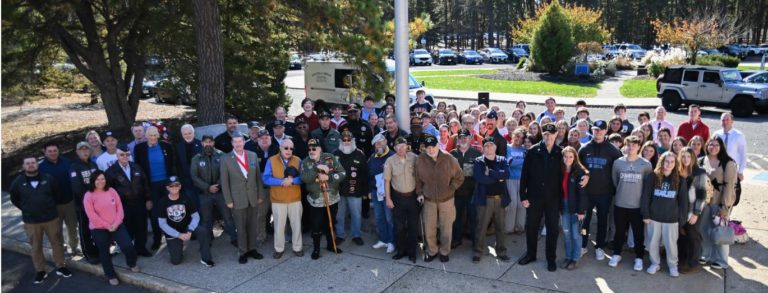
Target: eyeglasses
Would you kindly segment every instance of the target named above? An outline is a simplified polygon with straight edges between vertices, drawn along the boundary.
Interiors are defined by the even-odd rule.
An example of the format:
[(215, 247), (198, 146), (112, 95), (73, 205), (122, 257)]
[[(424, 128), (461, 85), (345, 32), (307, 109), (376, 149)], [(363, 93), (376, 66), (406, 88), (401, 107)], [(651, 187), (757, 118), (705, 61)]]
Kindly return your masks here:
[(350, 142), (353, 140), (351, 139), (342, 139), (342, 142)]
[(281, 149), (286, 150), (291, 150), (291, 151), (295, 149), (292, 147), (284, 147)]

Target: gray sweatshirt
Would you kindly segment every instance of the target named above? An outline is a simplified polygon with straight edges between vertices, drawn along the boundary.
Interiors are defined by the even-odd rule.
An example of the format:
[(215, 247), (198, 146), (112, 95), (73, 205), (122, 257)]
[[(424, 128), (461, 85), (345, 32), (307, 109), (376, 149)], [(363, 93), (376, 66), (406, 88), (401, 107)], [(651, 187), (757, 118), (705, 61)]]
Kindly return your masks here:
[(650, 188), (649, 182), (645, 182), (648, 174), (652, 173), (652, 164), (647, 160), (640, 157), (634, 161), (629, 161), (626, 155), (614, 161), (612, 171), (612, 176), (613, 182), (616, 187), (616, 193), (615, 206), (630, 209), (636, 209), (640, 208), (641, 198), (645, 189)]

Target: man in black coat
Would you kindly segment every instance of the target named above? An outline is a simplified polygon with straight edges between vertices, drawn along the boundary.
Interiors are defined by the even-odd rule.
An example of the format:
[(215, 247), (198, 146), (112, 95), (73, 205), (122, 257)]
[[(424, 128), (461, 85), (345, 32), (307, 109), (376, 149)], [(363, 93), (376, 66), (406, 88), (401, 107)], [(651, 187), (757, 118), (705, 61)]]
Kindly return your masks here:
[[(157, 128), (149, 126), (146, 131), (146, 135), (147, 141), (136, 145), (134, 151), (136, 156), (134, 160), (141, 168), (145, 172), (150, 183), (150, 192), (152, 196), (152, 201), (156, 202), (162, 197), (167, 195), (166, 185), (167, 181), (170, 176), (176, 176), (175, 168), (175, 159), (172, 145), (159, 139), (159, 133)], [(153, 233), (153, 239), (152, 250), (156, 250), (160, 247), (163, 235), (158, 224), (156, 211), (154, 208), (150, 214)]]
[(520, 195), (523, 206), (527, 209), (526, 228), (526, 237), (527, 251), (525, 256), (518, 261), (519, 265), (525, 265), (536, 260), (538, 234), (542, 216), (545, 218), (545, 226), (548, 231), (546, 238), (546, 255), (549, 271), (556, 271), (556, 249), (559, 225), (559, 213), (562, 197), (562, 149), (555, 144), (557, 129), (555, 125), (550, 123), (542, 126), (543, 140), (530, 148), (524, 161), (520, 182)]
[(175, 146), (176, 162), (175, 162), (178, 172), (178, 176), (182, 184), (182, 193), (186, 196), (191, 199), (198, 209), (200, 205), (200, 201), (197, 189), (193, 187), (194, 185), (191, 178), (190, 171), (190, 164), (193, 157), (202, 151), (202, 144), (200, 140), (195, 137), (195, 130), (193, 126), (189, 124), (186, 124), (181, 127), (182, 141), (178, 142)]
[(75, 204), (75, 208), (79, 224), (79, 234), (82, 251), (84, 256), (89, 263), (96, 264), (99, 262), (98, 251), (91, 237), (91, 231), (89, 228), (89, 220), (85, 212), (83, 202), (84, 196), (90, 189), (91, 175), (98, 169), (96, 164), (90, 160), (91, 152), (90, 148), (87, 142), (83, 141), (77, 144), (76, 151), (78, 159), (71, 162), (70, 169), (70, 181), (72, 188), (72, 192)]
[[(121, 200), (124, 212), (124, 219), (123, 221), (136, 249), (137, 255), (148, 257), (153, 255), (146, 249), (147, 233), (147, 228), (146, 221), (148, 214), (148, 210), (152, 210), (153, 202), (150, 195), (148, 177), (141, 167), (136, 163), (130, 162), (130, 152), (127, 146), (120, 146), (118, 149), (118, 159), (117, 163), (108, 168), (105, 172), (109, 185), (117, 192)], [(159, 229), (156, 233), (161, 233)]]
[(506, 156), (507, 147), (507, 143), (505, 138), (500, 134), (497, 127), (498, 123), (497, 124), (498, 115), (496, 111), (490, 110), (486, 115), (486, 133), (480, 134), (484, 137), (492, 136), (494, 140), (494, 143), (497, 147), (496, 151), (496, 155), (501, 156)]

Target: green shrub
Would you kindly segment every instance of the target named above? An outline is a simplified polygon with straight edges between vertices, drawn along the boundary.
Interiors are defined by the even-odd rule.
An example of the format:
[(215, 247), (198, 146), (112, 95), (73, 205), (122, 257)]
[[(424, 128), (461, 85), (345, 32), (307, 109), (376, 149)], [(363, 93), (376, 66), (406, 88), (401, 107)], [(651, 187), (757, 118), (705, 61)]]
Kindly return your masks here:
[(661, 63), (653, 62), (648, 65), (647, 69), (649, 74), (654, 77), (658, 77), (659, 76), (665, 72), (666, 66)]
[(552, 74), (558, 73), (564, 65), (568, 63), (572, 56), (574, 51), (574, 45), (570, 23), (561, 6), (557, 2), (553, 2), (549, 6), (541, 19), (538, 27), (534, 33), (531, 45), (531, 53), (535, 64)]
[(518, 62), (515, 68), (518, 69), (518, 70), (523, 68), (528, 59), (527, 57), (521, 57)]
[(738, 67), (740, 60), (738, 57), (723, 55), (714, 55), (712, 56), (708, 55), (706, 56), (697, 56), (696, 65), (719, 66), (734, 68)]

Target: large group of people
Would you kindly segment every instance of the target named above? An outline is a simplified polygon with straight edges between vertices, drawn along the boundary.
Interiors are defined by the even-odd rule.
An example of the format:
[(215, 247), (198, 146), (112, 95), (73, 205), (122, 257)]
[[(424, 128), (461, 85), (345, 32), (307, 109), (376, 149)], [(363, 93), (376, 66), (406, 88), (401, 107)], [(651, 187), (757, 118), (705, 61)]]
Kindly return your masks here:
[[(472, 250), (472, 262), (478, 264), (492, 246), (499, 261), (509, 261), (507, 234), (525, 234), (527, 252), (518, 262), (521, 266), (536, 261), (538, 235), (546, 234), (545, 256), (548, 270), (577, 268), (593, 237), (595, 258), (615, 268), (621, 260), (625, 244), (634, 251), (633, 269), (653, 274), (660, 270), (663, 246), (669, 275), (674, 277), (706, 265), (716, 268), (728, 268), (728, 245), (716, 245), (708, 232), (728, 219), (737, 200), (746, 161), (745, 135), (734, 128), (730, 113), (721, 114), (722, 129), (712, 132), (701, 119), (699, 106), (689, 105), (689, 119), (676, 127), (666, 120), (664, 108), (657, 108), (653, 120), (648, 112), (638, 114), (636, 124), (628, 120), (626, 107), (618, 103), (609, 119), (591, 117), (585, 102), (579, 101), (571, 118), (551, 97), (545, 101), (546, 110), (539, 114), (528, 112), (523, 101), (511, 109), (475, 104), (463, 110), (443, 102), (430, 104), (421, 90), (411, 108), (410, 132), (399, 129), (392, 96), (384, 107), (375, 108), (373, 98), (366, 98), (362, 104), (317, 111), (311, 99), (302, 101), (302, 113), (289, 122), (284, 108), (278, 106), (270, 123), (249, 122), (247, 134), (237, 130), (238, 118), (226, 118), (226, 131), (217, 136), (205, 135), (197, 139), (192, 124), (180, 127), (181, 139), (175, 145), (165, 140), (157, 126), (139, 123), (132, 127), (133, 140), (121, 143), (112, 132), (90, 132), (75, 147), (76, 158), (70, 160), (61, 155), (56, 142), (43, 146), (44, 159), (24, 158), (23, 171), (10, 187), (11, 202), (21, 210), (25, 229), (32, 244), (37, 284), (46, 280), (47, 272), (42, 252), (43, 234), (51, 243), (58, 276), (72, 276), (65, 266), (64, 254), (82, 254), (88, 262), (101, 264), (110, 284), (119, 284), (111, 259), (113, 252), (123, 253), (129, 269), (138, 272), (137, 257), (153, 257), (164, 243), (172, 264), (183, 264), (185, 242), (197, 240), (202, 266), (215, 266), (211, 246), (217, 224), (238, 252), (238, 263), (262, 259), (269, 233), (273, 234), (273, 259), (283, 258), (287, 241), (294, 256), (304, 256), (303, 231), (312, 236), (311, 259), (321, 258), (321, 239), (325, 236), (327, 252), (341, 254), (340, 245), (349, 237), (354, 245), (364, 246), (361, 224), (374, 213), (377, 240), (372, 249), (383, 249), (395, 259), (417, 260), (420, 238), (423, 243), (423, 261), (449, 262), (451, 251), (465, 245)], [(565, 239), (565, 256), (558, 266), (556, 252), (560, 231)], [(486, 241), (488, 234), (496, 234), (493, 244)], [(594, 217), (598, 231), (589, 231)], [(67, 242), (63, 241), (63, 225), (67, 231)]]

